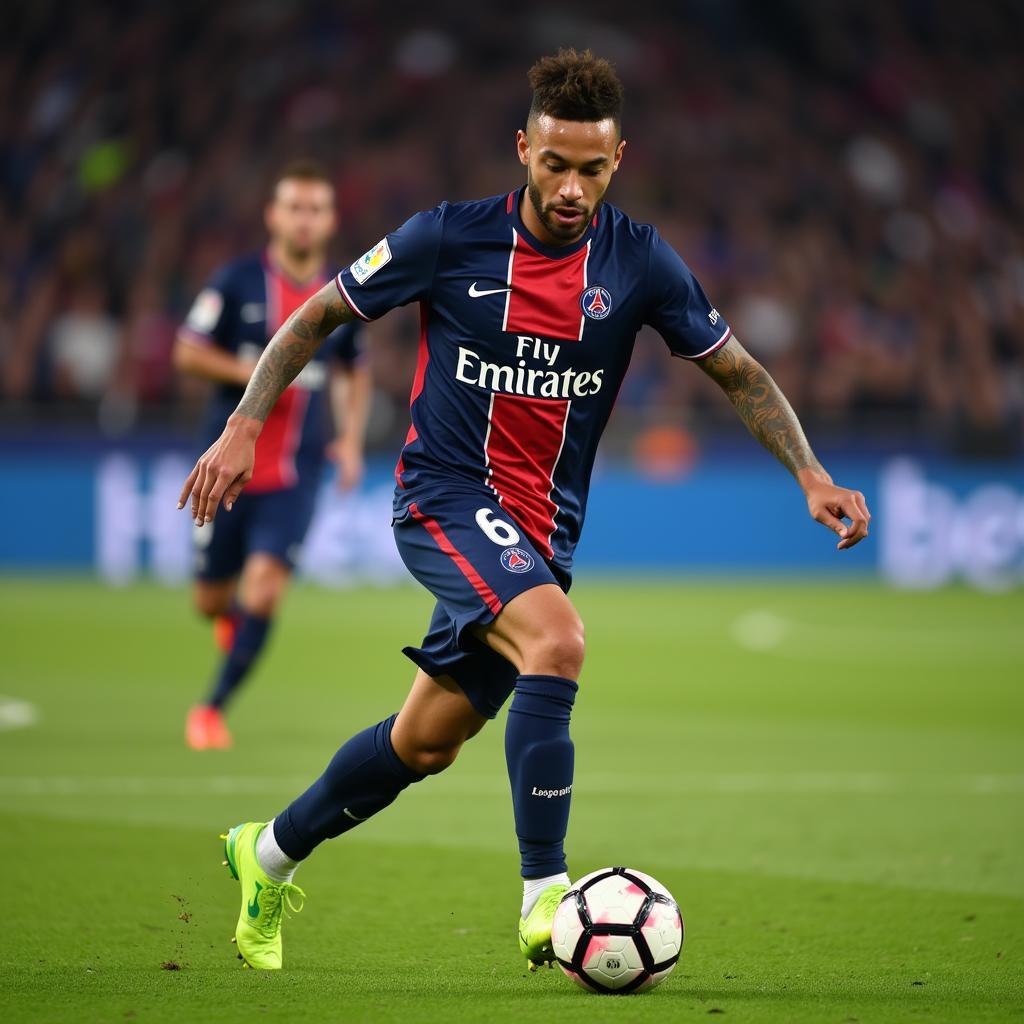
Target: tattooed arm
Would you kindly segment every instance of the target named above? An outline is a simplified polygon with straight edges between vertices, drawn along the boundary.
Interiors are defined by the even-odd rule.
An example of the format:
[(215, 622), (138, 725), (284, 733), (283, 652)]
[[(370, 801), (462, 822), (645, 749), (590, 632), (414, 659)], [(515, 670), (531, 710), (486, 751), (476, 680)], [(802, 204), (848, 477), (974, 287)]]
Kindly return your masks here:
[(332, 280), (292, 314), (267, 345), (250, 378), (242, 398), (220, 437), (200, 459), (186, 481), (179, 499), (181, 509), (191, 495), (191, 514), (198, 527), (214, 520), (220, 501), (229, 512), (235, 500), (252, 475), (256, 440), (275, 402), (308, 362), (324, 339), (337, 327), (354, 319), (355, 315), (343, 300)]
[(292, 314), (266, 347), (251, 377), (233, 417), (247, 417), (263, 422), (282, 393), (308, 362), (324, 339), (339, 326), (356, 318), (340, 295), (333, 280), (310, 298)]
[[(838, 549), (850, 548), (867, 535), (870, 516), (863, 495), (858, 491), (836, 486), (814, 454), (792, 407), (770, 375), (733, 337), (721, 348), (699, 362), (700, 368), (720, 386), (754, 437), (793, 473), (804, 492), (811, 516), (834, 531), (840, 538)], [(843, 521), (844, 517), (851, 521), (848, 527)]]

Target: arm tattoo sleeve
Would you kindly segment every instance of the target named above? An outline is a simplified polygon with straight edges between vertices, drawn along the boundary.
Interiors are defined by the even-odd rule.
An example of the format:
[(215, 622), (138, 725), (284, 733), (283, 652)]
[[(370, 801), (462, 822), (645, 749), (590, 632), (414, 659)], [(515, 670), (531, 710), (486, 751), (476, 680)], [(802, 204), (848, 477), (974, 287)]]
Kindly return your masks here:
[(794, 474), (803, 468), (821, 469), (794, 411), (780, 389), (765, 369), (733, 337), (720, 349), (699, 363), (702, 370), (719, 384), (754, 437)]
[(324, 339), (337, 327), (355, 319), (355, 315), (343, 300), (332, 280), (291, 315), (267, 345), (252, 375), (236, 411), (240, 415), (265, 421), (278, 398), (308, 362)]

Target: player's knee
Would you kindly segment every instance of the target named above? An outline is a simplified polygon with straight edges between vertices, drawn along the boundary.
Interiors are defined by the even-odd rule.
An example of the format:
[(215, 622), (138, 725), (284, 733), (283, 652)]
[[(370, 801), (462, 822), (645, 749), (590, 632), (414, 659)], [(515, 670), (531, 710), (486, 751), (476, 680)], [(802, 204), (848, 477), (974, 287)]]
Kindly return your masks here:
[(249, 572), (245, 578), (241, 598), (241, 602), (246, 611), (253, 615), (263, 618), (271, 618), (275, 613), (286, 589), (288, 576), (275, 568), (261, 571)]
[(230, 606), (230, 597), (226, 597), (220, 593), (208, 591), (203, 589), (197, 589), (193, 595), (193, 606), (199, 614), (207, 618), (214, 618), (227, 612)]
[(527, 670), (529, 674), (542, 674), (559, 676), (575, 680), (580, 676), (585, 654), (585, 643), (583, 623), (577, 618), (547, 629), (529, 652)]
[(413, 770), (424, 775), (433, 775), (442, 772), (453, 764), (457, 757), (462, 745), (461, 743), (436, 743), (428, 745), (417, 745), (406, 753), (402, 760)]
[(281, 598), (281, 590), (270, 587), (260, 587), (247, 594), (244, 603), (245, 610), (250, 614), (260, 618), (269, 619), (275, 614)]

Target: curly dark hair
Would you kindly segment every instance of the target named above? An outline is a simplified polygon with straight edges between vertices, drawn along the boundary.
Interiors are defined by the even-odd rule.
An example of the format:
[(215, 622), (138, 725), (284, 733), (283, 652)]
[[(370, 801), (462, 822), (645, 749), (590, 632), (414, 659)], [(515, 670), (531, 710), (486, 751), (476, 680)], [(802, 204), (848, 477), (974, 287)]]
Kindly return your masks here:
[(556, 55), (541, 57), (528, 71), (528, 81), (534, 92), (529, 115), (530, 121), (543, 114), (562, 120), (579, 121), (600, 121), (611, 117), (620, 128), (624, 91), (613, 65), (608, 60), (594, 56), (589, 49), (579, 53), (574, 49), (561, 48)]

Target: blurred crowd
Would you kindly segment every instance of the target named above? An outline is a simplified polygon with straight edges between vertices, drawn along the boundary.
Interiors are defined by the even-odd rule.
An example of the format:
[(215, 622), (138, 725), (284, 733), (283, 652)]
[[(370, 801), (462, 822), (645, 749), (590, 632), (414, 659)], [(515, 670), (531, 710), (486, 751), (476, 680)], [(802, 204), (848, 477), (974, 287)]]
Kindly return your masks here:
[[(318, 157), (336, 173), (341, 223), (332, 258), (347, 263), (418, 208), (507, 191), (523, 180), (513, 147), (530, 99), (525, 73), (533, 59), (562, 45), (588, 46), (615, 61), (627, 87), (626, 156), (608, 197), (638, 220), (652, 220), (689, 262), (744, 344), (771, 369), (805, 420), (818, 431), (914, 437), (956, 452), (995, 455), (1020, 451), (1024, 393), (1024, 9), (1010, 2), (778, 0), (555, 4), (523, 0), (514, 9), (449, 2), (380, 5), (272, 0), (66, 5), (41, 0), (0, 14), (0, 237), (0, 379), (6, 424), (77, 414), (116, 434), (146, 423), (192, 423), (202, 390), (175, 375), (169, 360), (175, 331), (192, 299), (217, 265), (263, 243), (261, 212), (274, 171), (293, 157)], [(732, 413), (699, 371), (668, 356), (658, 338), (644, 335), (620, 399), (611, 440), (654, 458), (685, 458), (689, 432), (729, 430)], [(415, 350), (415, 317), (398, 311), (374, 327), (373, 363), (379, 392), (373, 434), (382, 446), (403, 433)]]

